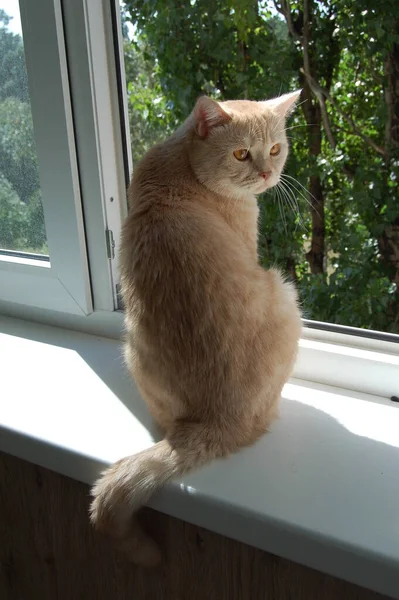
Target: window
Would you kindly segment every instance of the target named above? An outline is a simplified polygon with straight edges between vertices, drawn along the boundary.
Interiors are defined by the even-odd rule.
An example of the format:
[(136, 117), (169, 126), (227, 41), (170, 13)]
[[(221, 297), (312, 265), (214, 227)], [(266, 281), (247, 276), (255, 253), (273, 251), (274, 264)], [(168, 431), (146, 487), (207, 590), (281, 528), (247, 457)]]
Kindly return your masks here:
[(14, 14), (10, 16), (1, 7), (0, 12), (0, 53), (1, 57), (0, 88), (0, 213), (0, 247), (2, 251), (12, 250), (13, 252), (40, 254), (43, 259), (48, 255), (47, 241), (44, 220), (36, 147), (33, 131), (33, 126), (19, 9), (17, 4), (8, 3)]
[(118, 307), (118, 280), (116, 260), (121, 220), (126, 212), (125, 178), (120, 129), (119, 105), (115, 82), (115, 67), (112, 62), (112, 31), (111, 8), (104, 3), (104, 9), (94, 11), (89, 2), (62, 3), (58, 0), (44, 0), (37, 4), (24, 0), (0, 0), (0, 41), (2, 45), (0, 73), (0, 196), (1, 208), (0, 269), (0, 299), (5, 308), (16, 305), (35, 309), (57, 311), (63, 314), (86, 316), (98, 310), (112, 311)]
[(339, 7), (331, 2), (277, 2), (231, 3), (201, 0), (179, 4), (159, 0), (149, 3), (130, 1), (122, 2), (122, 25), (130, 125), (134, 162), (153, 144), (166, 136), (189, 114), (196, 99), (202, 93), (212, 94), (216, 99), (240, 98), (263, 99), (299, 87), (303, 89), (301, 102), (288, 125), (291, 148), (291, 155), (279, 188), (261, 198), (260, 252), (263, 265), (277, 264), (294, 279), (299, 289), (306, 317), (313, 320), (383, 332), (399, 333), (399, 223), (398, 87), (395, 83), (399, 67), (395, 25), (385, 5), (380, 4), (372, 9), (362, 3)]
[[(246, 10), (221, 2), (192, 1), (181, 6), (159, 0), (151, 3), (44, 0), (37, 4), (27, 0), (0, 0), (0, 313), (116, 336), (122, 320), (119, 301), (117, 258), (121, 226), (127, 211), (126, 187), (133, 166), (154, 143), (169, 135), (190, 111), (197, 96), (205, 92), (217, 98), (248, 97), (261, 100), (302, 84), (305, 102), (299, 106), (289, 125), (292, 150), (281, 192), (261, 198), (260, 250), (263, 264), (277, 263), (296, 280), (310, 326), (319, 330), (305, 330), (297, 375), (338, 386), (337, 372), (342, 385), (384, 395), (393, 387), (398, 364), (383, 357), (396, 353), (398, 284), (396, 267), (397, 151), (394, 130), (384, 156), (379, 151), (394, 115), (382, 91), (397, 89), (382, 67), (382, 58), (394, 61), (381, 33), (372, 43), (370, 33), (382, 8), (359, 14), (356, 7), (332, 14), (330, 4), (307, 3), (311, 10), (312, 43), (308, 40), (298, 11), (287, 15), (287, 4), (256, 3)], [(356, 16), (358, 29), (345, 45), (345, 23)], [(313, 79), (306, 79), (303, 63), (313, 59)], [(291, 21), (297, 18), (299, 30), (291, 32)], [(331, 350), (336, 343), (343, 351)]]

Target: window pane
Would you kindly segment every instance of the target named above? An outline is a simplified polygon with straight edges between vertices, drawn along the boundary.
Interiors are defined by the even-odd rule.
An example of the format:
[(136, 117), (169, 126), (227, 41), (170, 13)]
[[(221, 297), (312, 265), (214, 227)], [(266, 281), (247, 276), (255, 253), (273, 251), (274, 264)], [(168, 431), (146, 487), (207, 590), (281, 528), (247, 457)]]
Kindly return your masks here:
[(219, 100), (244, 98), (262, 100), (296, 88), (303, 88), (301, 100), (288, 125), (291, 151), (280, 185), (259, 198), (260, 214), (259, 255), (263, 266), (277, 265), (295, 281), (300, 294), (304, 315), (308, 319), (399, 334), (399, 50), (397, 24), (384, 4), (377, 4), (371, 9), (363, 3), (310, 2), (309, 30), (304, 29), (303, 4), (286, 8), (290, 3), (257, 1), (250, 3), (198, 0), (182, 3), (160, 1), (144, 2), (130, 1), (121, 2), (121, 12), (133, 163), (137, 162), (148, 148), (167, 137), (190, 112), (198, 96), (205, 93)]
[(39, 179), (38, 165), (33, 130), (33, 126), (28, 87), (18, 0), (0, 0), (0, 249), (48, 255), (48, 253)]

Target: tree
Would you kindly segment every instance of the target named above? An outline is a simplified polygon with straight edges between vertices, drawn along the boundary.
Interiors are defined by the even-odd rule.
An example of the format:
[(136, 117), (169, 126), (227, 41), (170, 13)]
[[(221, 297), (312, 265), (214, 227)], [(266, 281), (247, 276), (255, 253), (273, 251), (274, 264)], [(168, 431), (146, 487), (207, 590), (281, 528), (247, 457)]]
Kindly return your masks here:
[(24, 237), (26, 232), (27, 220), (27, 212), (26, 205), (20, 199), (9, 182), (0, 176), (0, 248), (11, 249), (17, 249), (19, 245), (24, 243)]
[(13, 34), (6, 29), (10, 20), (4, 11), (0, 10), (0, 220), (0, 247), (11, 250), (20, 250), (38, 252), (47, 252), (43, 210), (41, 200), (38, 164), (35, 147), (32, 117), (29, 101), (23, 44), (21, 36)]
[[(188, 115), (199, 95), (206, 93), (220, 99), (249, 97), (255, 99), (263, 99), (274, 96), (289, 89), (296, 73), (292, 68), (292, 54), (286, 29), (278, 17), (265, 18), (270, 14), (255, 2), (230, 2), (202, 0), (194, 3), (177, 4), (158, 0), (148, 2), (134, 0), (125, 3), (125, 18), (130, 18), (136, 29), (136, 38), (131, 44), (135, 53), (142, 52), (142, 60), (153, 66), (152, 75), (158, 87), (157, 115), (146, 105), (144, 116), (153, 133), (162, 139)], [(275, 218), (279, 210), (270, 195), (266, 195), (262, 204), (262, 261), (266, 264), (280, 262), (294, 277), (295, 273), (294, 253), (299, 255), (302, 240), (299, 234), (293, 235), (297, 219), (293, 214), (287, 215), (284, 221)], [(136, 113), (143, 96), (143, 87), (139, 82), (136, 70), (131, 81), (130, 76), (132, 54), (125, 52), (131, 119), (137, 125), (130, 130), (135, 141), (140, 117)], [(281, 245), (269, 243), (276, 235), (276, 221), (280, 236)], [(139, 58), (134, 54), (134, 70), (139, 66)], [(145, 94), (149, 97), (151, 87), (147, 85)], [(142, 65), (139, 71), (142, 78), (145, 71)], [(276, 70), (276, 56), (280, 62)], [(287, 236), (287, 227), (293, 233)], [(295, 163), (293, 158), (288, 169)]]
[[(290, 3), (285, 1), (275, 3), (276, 8), (284, 15), (290, 35), (296, 43), (294, 47), (297, 53), (297, 62), (299, 69), (298, 80), (303, 89), (302, 98), (302, 109), (307, 125), (308, 144), (311, 160), (311, 171), (309, 175), (309, 190), (312, 218), (312, 235), (310, 247), (307, 256), (312, 274), (320, 274), (325, 272), (326, 263), (325, 258), (325, 213), (323, 184), (318, 160), (322, 152), (322, 122), (326, 124), (326, 108), (324, 100), (315, 96), (312, 84), (316, 76), (323, 77), (327, 91), (331, 88), (333, 74), (339, 60), (339, 48), (336, 40), (333, 35), (335, 27), (334, 13), (332, 5), (325, 5), (304, 0), (304, 9), (291, 12)], [(317, 29), (317, 35), (313, 34)]]
[(4, 174), (12, 185), (20, 198), (24, 202), (28, 202), (30, 197), (39, 187), (39, 180), (38, 165), (34, 139), (32, 118), (30, 105), (15, 98), (11, 97), (0, 103), (0, 173)]
[[(290, 51), (286, 33), (282, 31), (280, 21), (275, 19), (266, 20), (257, 2), (247, 0), (240, 2), (233, 0), (228, 2), (204, 0), (184, 4), (155, 0), (148, 2), (141, 0), (126, 1), (126, 12), (137, 27), (140, 36), (147, 41), (146, 53), (152, 53), (159, 68), (159, 80), (166, 97), (172, 101), (175, 114), (181, 120), (190, 112), (197, 97), (204, 92), (220, 98), (239, 98), (250, 97), (258, 100), (270, 97), (288, 89), (292, 78)], [(279, 67), (276, 73), (276, 56), (279, 56)]]
[[(386, 0), (376, 5), (367, 0), (355, 4), (340, 0), (322, 3), (306, 0), (296, 3), (282, 0), (274, 4), (284, 16), (291, 35), (302, 58), (303, 65), (300, 69), (311, 105), (316, 107), (322, 119), (325, 139), (333, 152), (330, 160), (340, 159), (343, 173), (350, 179), (350, 186), (340, 183), (346, 190), (345, 199), (356, 203), (356, 210), (351, 212), (360, 218), (368, 231), (368, 239), (377, 241), (368, 245), (375, 250), (369, 258), (375, 266), (378, 258), (381, 285), (389, 299), (385, 306), (390, 322), (389, 329), (399, 332), (399, 207), (397, 182), (399, 131), (399, 19), (395, 17), (394, 1)], [(312, 58), (315, 54), (322, 59), (317, 66)], [(369, 264), (363, 263), (365, 278)], [(386, 277), (394, 285), (386, 286)], [(363, 269), (359, 263), (356, 271)], [(343, 257), (342, 246), (339, 255)], [(335, 89), (331, 92), (333, 81)]]
[[(247, 97), (258, 99), (272, 96), (299, 84), (303, 89), (302, 116), (297, 112), (290, 127), (292, 151), (281, 186), (276, 192), (277, 204), (267, 195), (261, 200), (260, 257), (263, 264), (278, 263), (297, 281), (307, 317), (352, 325), (398, 331), (397, 170), (399, 164), (397, 153), (398, 113), (397, 23), (393, 0), (385, 0), (377, 6), (366, 0), (354, 4), (345, 0), (274, 1), (282, 19), (263, 2), (243, 1), (200, 0), (182, 5), (164, 0), (132, 0), (126, 3), (126, 17), (130, 17), (136, 28), (136, 50), (157, 66), (152, 73), (172, 116), (179, 121), (188, 114), (197, 96), (205, 92), (218, 99)], [(282, 200), (287, 206), (298, 200), (301, 208), (293, 213), (283, 209)], [(302, 201), (310, 204), (310, 214), (304, 207)], [(134, 84), (130, 91), (134, 96), (136, 88)], [(289, 195), (295, 190), (296, 200)]]
[(11, 19), (7, 15), (4, 10), (0, 9), (0, 102), (5, 99), (11, 97), (18, 99), (22, 102), (29, 102), (28, 88), (23, 43), (21, 37), (10, 32), (6, 29)]
[(131, 43), (125, 40), (125, 58), (130, 127), (133, 163), (136, 164), (150, 148), (170, 135), (177, 125), (177, 120), (173, 113), (171, 106), (164, 94), (159, 81), (159, 68), (155, 57), (147, 49), (145, 40), (140, 40), (135, 43)]

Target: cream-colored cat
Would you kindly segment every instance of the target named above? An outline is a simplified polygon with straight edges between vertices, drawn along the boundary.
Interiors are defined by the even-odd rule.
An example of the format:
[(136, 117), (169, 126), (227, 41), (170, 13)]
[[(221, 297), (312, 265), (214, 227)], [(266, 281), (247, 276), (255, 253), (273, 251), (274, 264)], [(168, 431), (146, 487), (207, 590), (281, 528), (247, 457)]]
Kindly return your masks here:
[(94, 487), (91, 519), (96, 527), (114, 535), (136, 563), (148, 565), (160, 559), (158, 547), (140, 528), (134, 514), (156, 490), (171, 478), (180, 476), (218, 457), (222, 457), (254, 442), (264, 433), (277, 415), (280, 393), (294, 365), (301, 323), (295, 290), (275, 269), (265, 271), (257, 262), (257, 229), (258, 211), (256, 195), (277, 184), (288, 153), (285, 120), (300, 93), (295, 92), (266, 102), (232, 101), (219, 103), (207, 97), (200, 98), (188, 119), (173, 136), (147, 153), (136, 170), (129, 189), (130, 213), (124, 225), (121, 255), (122, 289), (126, 312), (126, 360), (139, 389), (156, 421), (165, 432), (165, 439), (139, 454), (122, 459), (106, 470)]

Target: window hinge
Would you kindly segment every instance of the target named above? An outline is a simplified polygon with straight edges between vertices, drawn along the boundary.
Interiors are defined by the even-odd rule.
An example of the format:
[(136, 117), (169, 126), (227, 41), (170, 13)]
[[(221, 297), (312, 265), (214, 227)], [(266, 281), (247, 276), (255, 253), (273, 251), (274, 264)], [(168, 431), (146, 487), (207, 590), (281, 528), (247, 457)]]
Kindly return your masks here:
[(114, 259), (115, 257), (115, 243), (112, 230), (108, 229), (106, 229), (105, 233), (106, 237), (107, 253), (108, 258), (110, 259)]

